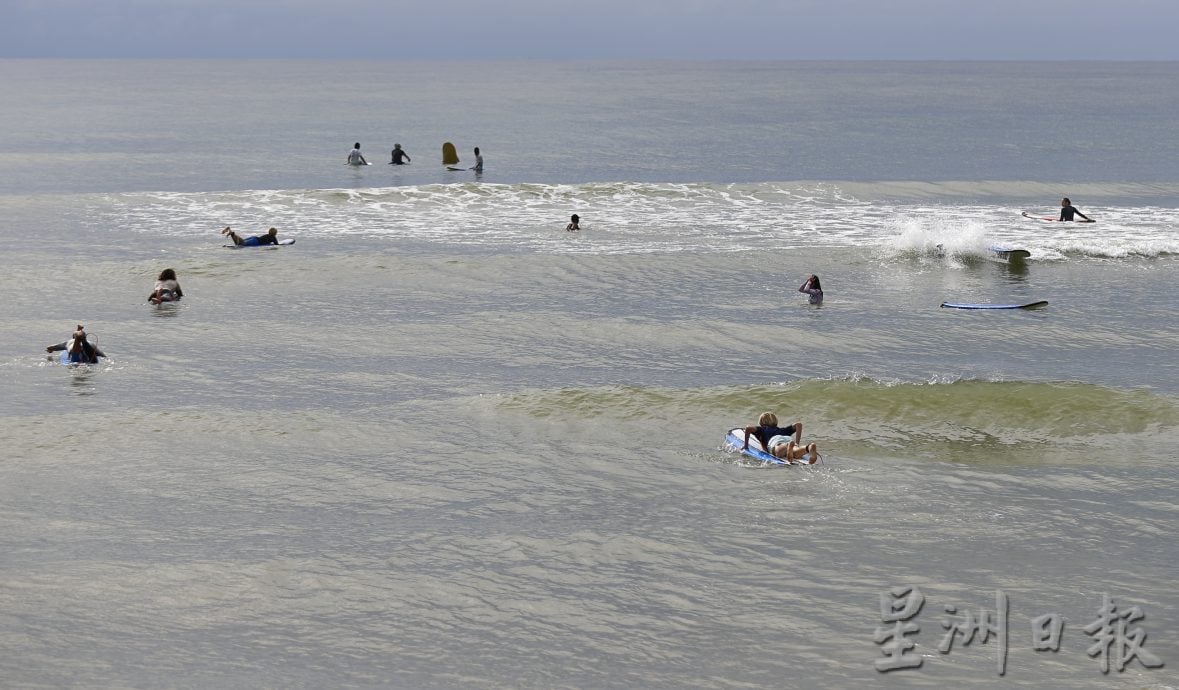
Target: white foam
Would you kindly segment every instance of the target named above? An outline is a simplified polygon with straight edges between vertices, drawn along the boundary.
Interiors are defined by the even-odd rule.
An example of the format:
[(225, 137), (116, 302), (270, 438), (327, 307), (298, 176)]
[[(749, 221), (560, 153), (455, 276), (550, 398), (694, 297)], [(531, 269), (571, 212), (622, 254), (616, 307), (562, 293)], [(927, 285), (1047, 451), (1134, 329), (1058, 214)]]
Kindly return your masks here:
[[(911, 191), (901, 200), (865, 201), (834, 183), (685, 184), (616, 182), (572, 185), (462, 183), (381, 188), (308, 190), (256, 190), (210, 193), (145, 193), (107, 196), (105, 224), (144, 233), (204, 236), (227, 225), (250, 234), (275, 225), (286, 235), (361, 236), (551, 252), (638, 253), (656, 251), (740, 251), (766, 248), (868, 246), (894, 252), (962, 258), (982, 254), (993, 243), (1028, 249), (1036, 258), (1057, 258), (1073, 253), (1097, 257), (1156, 256), (1179, 253), (1175, 230), (1179, 222), (1179, 210), (1159, 207), (1085, 207), (1099, 223), (1050, 223), (1022, 218), (1019, 207), (946, 201), (935, 203)], [(581, 233), (563, 232), (571, 213), (581, 215)], [(896, 183), (874, 187), (877, 197), (895, 191)]]

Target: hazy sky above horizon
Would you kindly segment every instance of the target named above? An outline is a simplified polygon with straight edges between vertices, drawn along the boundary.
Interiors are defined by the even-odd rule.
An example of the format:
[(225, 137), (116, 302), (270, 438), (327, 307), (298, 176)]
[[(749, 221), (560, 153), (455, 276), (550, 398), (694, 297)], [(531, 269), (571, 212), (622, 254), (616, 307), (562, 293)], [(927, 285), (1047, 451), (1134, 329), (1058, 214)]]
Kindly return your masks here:
[(442, 2), (407, 0), (0, 0), (0, 58), (313, 58), (410, 59), (814, 59), (1015, 60), (1179, 60), (1179, 0), (449, 0)]

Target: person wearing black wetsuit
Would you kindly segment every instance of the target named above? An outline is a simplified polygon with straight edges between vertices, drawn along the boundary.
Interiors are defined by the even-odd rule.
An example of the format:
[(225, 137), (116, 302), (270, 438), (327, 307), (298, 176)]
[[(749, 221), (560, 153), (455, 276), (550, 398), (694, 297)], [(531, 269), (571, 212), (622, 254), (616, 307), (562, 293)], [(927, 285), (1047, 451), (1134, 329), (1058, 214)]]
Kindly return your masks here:
[(236, 234), (229, 226), (220, 232), (231, 239), (235, 245), (242, 246), (278, 245), (277, 229), (272, 226), (267, 233), (262, 235), (243, 238)]
[(46, 351), (50, 353), (65, 350), (69, 352), (68, 360), (72, 363), (80, 363), (97, 364), (100, 357), (107, 357), (97, 346), (90, 343), (82, 325), (78, 325), (77, 329), (69, 341), (46, 347)]
[(1059, 221), (1074, 221), (1074, 216), (1079, 216), (1089, 223), (1093, 221), (1071, 205), (1071, 200), (1066, 197), (1061, 200), (1061, 209)]

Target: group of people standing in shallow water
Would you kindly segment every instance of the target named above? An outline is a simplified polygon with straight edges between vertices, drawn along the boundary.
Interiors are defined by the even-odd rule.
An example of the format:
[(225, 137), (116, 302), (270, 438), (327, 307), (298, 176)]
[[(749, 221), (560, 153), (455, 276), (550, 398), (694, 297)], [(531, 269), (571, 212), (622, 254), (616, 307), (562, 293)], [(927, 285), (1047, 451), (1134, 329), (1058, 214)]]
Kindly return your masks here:
[[(390, 165), (404, 165), (412, 162), (411, 156), (402, 148), (401, 143), (395, 143), (391, 153)], [(357, 141), (347, 157), (346, 161), (348, 165), (359, 166), (365, 166), (369, 165), (361, 150), (361, 144)], [(476, 164), (467, 168), (478, 173), (483, 173), (483, 159), (479, 147), (475, 147), (473, 151)]]

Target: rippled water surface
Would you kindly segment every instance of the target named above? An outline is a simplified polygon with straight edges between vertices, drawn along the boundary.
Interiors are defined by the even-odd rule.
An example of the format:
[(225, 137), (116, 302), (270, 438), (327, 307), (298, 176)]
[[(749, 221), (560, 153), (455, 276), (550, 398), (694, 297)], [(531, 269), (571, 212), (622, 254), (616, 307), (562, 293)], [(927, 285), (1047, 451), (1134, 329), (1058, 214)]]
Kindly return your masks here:
[[(1179, 655), (1177, 445), (1179, 420), (1178, 170), (1170, 132), (1178, 73), (1172, 65), (461, 65), (286, 63), (0, 63), (2, 89), (25, 88), (28, 97), (1, 116), (0, 386), (0, 674), (6, 687), (793, 688), (932, 687), (1171, 688)], [(724, 433), (768, 410), (802, 424), (824, 458), (814, 467), (762, 468), (720, 448)], [(1144, 615), (1133, 622), (1163, 669), (1135, 659), (1105, 676), (1082, 628), (1097, 619), (1104, 595)], [(881, 673), (882, 593), (911, 585), (926, 598), (911, 635), (921, 667)], [(1006, 676), (998, 677), (998, 639), (937, 649), (954, 620), (996, 609), (996, 594), (1008, 598)], [(81, 322), (110, 357), (98, 366), (62, 367), (44, 357)], [(1066, 78), (1112, 95), (1086, 110), (1024, 98)], [(227, 224), (249, 234), (273, 225), (297, 243), (279, 249), (227, 250), (218, 231)], [(485, 174), (442, 171), (434, 151), (445, 140), (485, 149)], [(147, 305), (154, 276), (172, 266), (187, 295), (177, 305)], [(1030, 622), (1047, 613), (1065, 622), (1058, 652), (1034, 650)], [(1065, 192), (1096, 224), (1040, 223)], [(1049, 302), (1037, 310), (955, 311), (942, 302)], [(821, 275), (827, 299), (814, 307), (796, 289), (809, 273)], [(398, 140), (415, 158), (403, 171), (384, 164), (380, 151)], [(343, 156), (359, 137), (376, 165), (350, 170)], [(1024, 264), (995, 262), (995, 244), (1029, 249)], [(381, 84), (406, 94), (394, 109), (387, 94), (338, 105)], [(64, 134), (49, 161), (39, 145), (53, 130)], [(155, 89), (156, 100), (136, 108), (126, 96)], [(580, 233), (563, 231), (570, 213), (582, 215)]]

